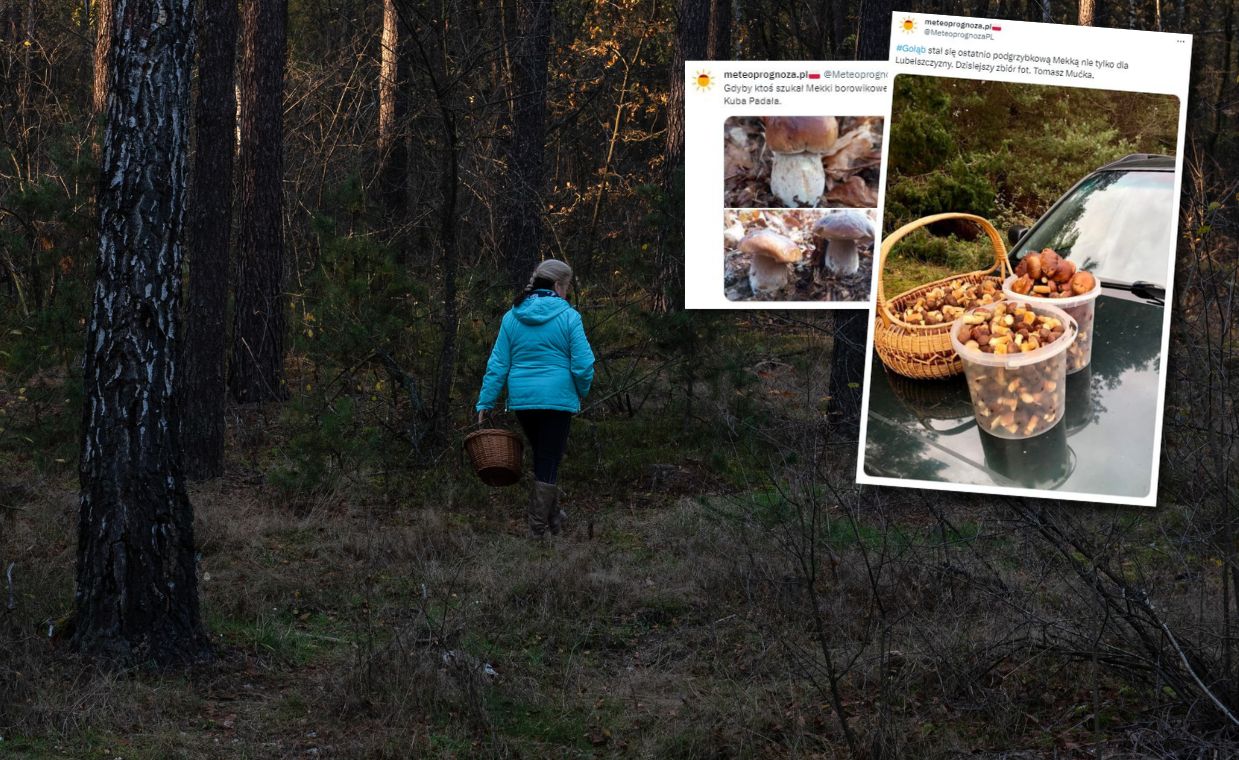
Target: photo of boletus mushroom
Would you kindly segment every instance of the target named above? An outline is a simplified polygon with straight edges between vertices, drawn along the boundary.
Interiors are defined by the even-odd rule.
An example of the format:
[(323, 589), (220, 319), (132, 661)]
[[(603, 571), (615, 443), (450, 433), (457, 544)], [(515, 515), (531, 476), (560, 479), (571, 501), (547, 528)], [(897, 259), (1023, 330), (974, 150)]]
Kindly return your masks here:
[(726, 297), (733, 301), (863, 301), (868, 300), (876, 215), (874, 210), (729, 210), (724, 211), (724, 284)]
[(732, 117), (726, 120), (724, 130), (725, 204), (728, 208), (870, 208), (876, 206), (884, 118), (876, 116), (771, 116), (767, 117)]
[(816, 251), (814, 257), (814, 279), (820, 283), (829, 275), (840, 277), (854, 274), (859, 268), (858, 246), (872, 246), (874, 239), (874, 229), (871, 220), (861, 211), (840, 211), (825, 215), (814, 224), (813, 233)]

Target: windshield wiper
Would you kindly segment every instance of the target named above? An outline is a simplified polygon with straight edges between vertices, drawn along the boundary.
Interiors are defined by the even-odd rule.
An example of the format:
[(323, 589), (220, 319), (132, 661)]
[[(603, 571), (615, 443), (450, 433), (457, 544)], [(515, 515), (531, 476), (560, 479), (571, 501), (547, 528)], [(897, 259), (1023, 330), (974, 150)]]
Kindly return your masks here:
[(1158, 305), (1164, 305), (1165, 291), (1164, 286), (1152, 282), (1140, 280), (1129, 283), (1102, 279), (1103, 287), (1125, 290), (1140, 298), (1157, 302)]

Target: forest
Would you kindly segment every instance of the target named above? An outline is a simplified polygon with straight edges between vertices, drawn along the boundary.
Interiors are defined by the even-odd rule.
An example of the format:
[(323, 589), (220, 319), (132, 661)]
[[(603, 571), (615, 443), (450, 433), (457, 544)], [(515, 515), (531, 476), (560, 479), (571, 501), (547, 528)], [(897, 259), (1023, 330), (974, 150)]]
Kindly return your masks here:
[[(1235, 297), (1239, 241), (1239, 73), (1234, 0), (924, 1), (554, 0), (0, 0), (0, 756), (21, 758), (492, 757), (1212, 758), (1239, 755), (1239, 544), (1236, 539)], [(885, 59), (893, 10), (1180, 32), (1195, 35), (1157, 509), (858, 486), (854, 483), (867, 312), (683, 310), (683, 60)], [(484, 487), (461, 452), (501, 317), (542, 258), (565, 259), (577, 273), (571, 294), (597, 358), (594, 386), (575, 420), (560, 479), (571, 523), (554, 542), (531, 542), (523, 524), (526, 490)], [(1033, 199), (1013, 204), (985, 171), (950, 182), (930, 172), (886, 212), (918, 215), (934, 193), (969, 192), (996, 225), (1037, 216)], [(1044, 199), (1079, 177), (1071, 165), (1045, 179)], [(927, 135), (949, 166), (959, 140)]]
[[(884, 229), (893, 231), (918, 218), (949, 210), (975, 213), (991, 221), (999, 231), (1031, 226), (1064, 192), (1093, 169), (1132, 153), (1175, 154), (1178, 104), (1174, 96), (994, 82), (979, 84), (901, 75), (895, 82), (893, 124), (896, 135), (890, 160)], [(892, 251), (888, 265), (887, 295), (897, 294), (917, 284), (957, 273), (987, 268), (994, 256), (988, 245), (970, 245), (964, 236), (919, 234)]]

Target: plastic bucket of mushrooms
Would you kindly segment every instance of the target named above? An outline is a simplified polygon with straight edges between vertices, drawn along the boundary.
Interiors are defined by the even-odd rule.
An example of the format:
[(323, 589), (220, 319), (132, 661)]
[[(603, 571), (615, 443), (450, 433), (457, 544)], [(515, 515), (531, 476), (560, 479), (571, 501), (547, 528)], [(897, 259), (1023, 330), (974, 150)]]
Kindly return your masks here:
[(1009, 439), (1030, 438), (1049, 431), (1063, 418), (1066, 405), (1067, 352), (1079, 331), (1076, 320), (1056, 306), (1016, 299), (971, 309), (953, 323), (950, 334), (953, 347), (961, 358), (977, 423), (981, 429), (997, 437)]
[(1101, 281), (1091, 273), (1077, 268), (1073, 262), (1061, 256), (1051, 249), (1045, 248), (1040, 252), (1025, 255), (1015, 269), (1015, 273), (1003, 282), (1003, 292), (1009, 298), (1025, 299), (1037, 303), (1052, 303), (1078, 321), (1079, 335), (1070, 348), (1067, 358), (1067, 371), (1069, 375), (1087, 367), (1091, 360), (1092, 336), (1096, 301), (1101, 292)]

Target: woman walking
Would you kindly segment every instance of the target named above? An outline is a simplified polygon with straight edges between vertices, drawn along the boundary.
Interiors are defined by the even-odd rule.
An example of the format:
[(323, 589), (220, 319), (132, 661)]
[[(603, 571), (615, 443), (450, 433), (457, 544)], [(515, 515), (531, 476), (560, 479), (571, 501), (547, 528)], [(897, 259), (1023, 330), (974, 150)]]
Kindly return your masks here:
[(552, 259), (541, 262), (502, 320), (498, 336), (490, 356), (476, 408), (480, 424), (488, 410), (493, 409), (502, 390), (507, 386), (507, 408), (513, 410), (533, 450), (534, 480), (528, 511), (530, 535), (559, 534), (567, 514), (558, 506), (557, 472), (565, 451), (572, 415), (580, 411), (580, 401), (588, 394), (594, 375), (594, 356), (584, 331), (581, 316), (566, 300), (574, 273), (564, 261)]

